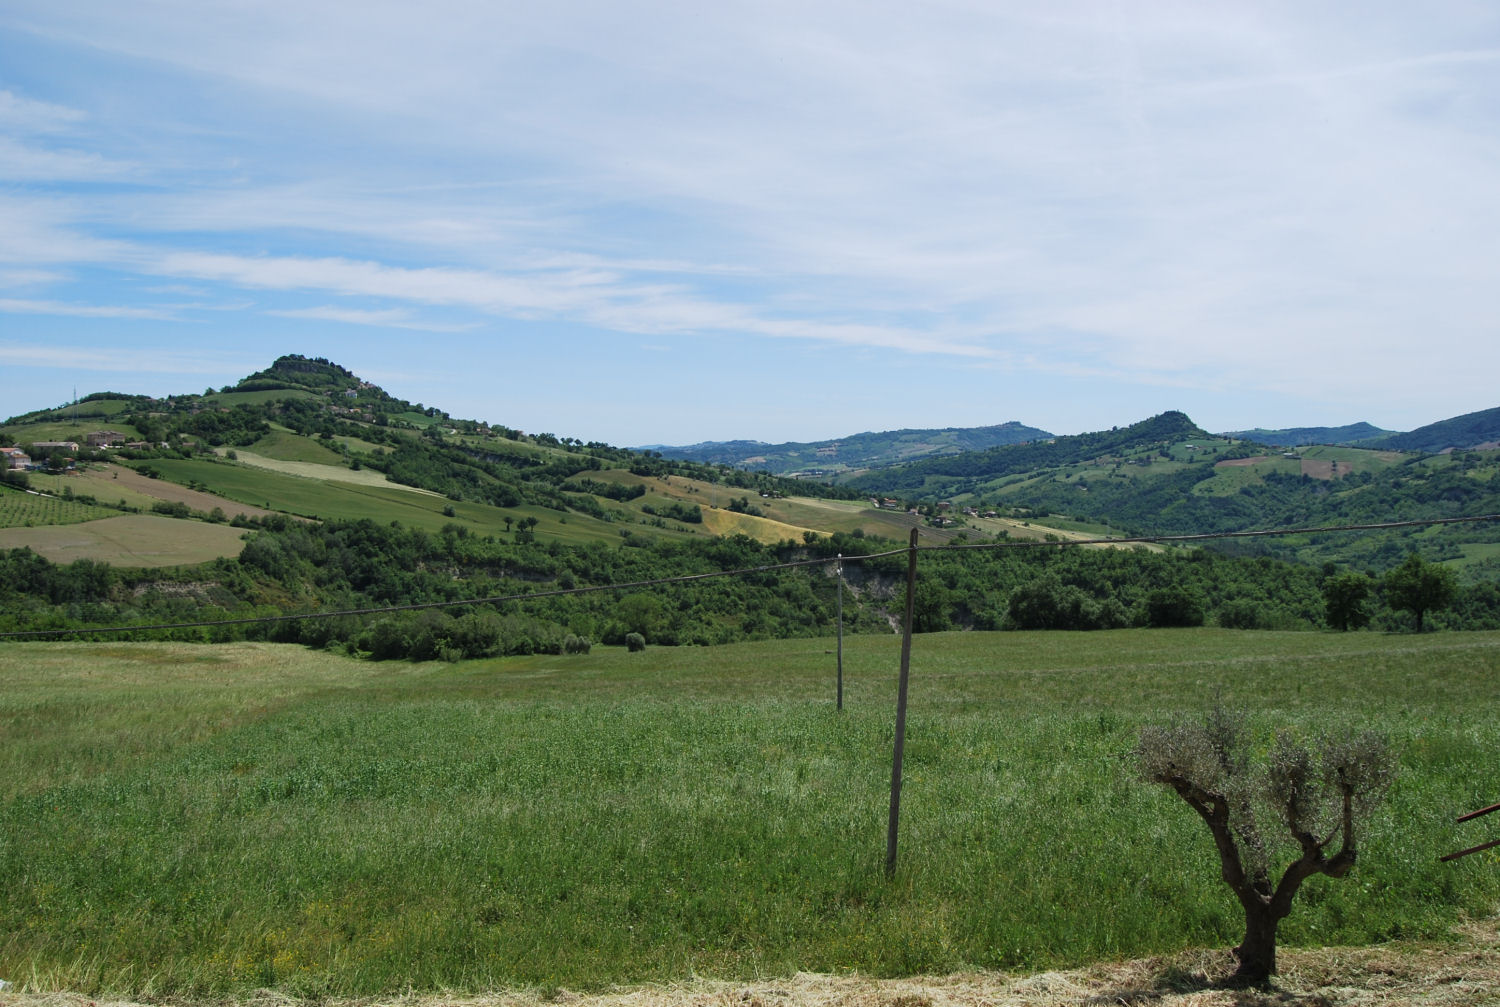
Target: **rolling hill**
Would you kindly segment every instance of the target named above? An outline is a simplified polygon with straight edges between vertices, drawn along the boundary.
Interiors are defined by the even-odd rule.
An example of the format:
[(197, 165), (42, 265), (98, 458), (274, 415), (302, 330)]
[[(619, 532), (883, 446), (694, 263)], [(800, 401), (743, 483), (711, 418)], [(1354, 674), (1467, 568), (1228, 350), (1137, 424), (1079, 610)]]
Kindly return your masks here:
[(1012, 421), (1003, 424), (973, 428), (905, 429), (882, 432), (866, 432), (832, 440), (773, 444), (755, 441), (704, 442), (687, 446), (653, 446), (663, 457), (762, 471), (774, 474), (829, 477), (920, 458), (980, 451), (994, 447), (1052, 438), (1051, 433)]
[(1249, 430), (1226, 432), (1219, 436), (1227, 438), (1244, 440), (1275, 447), (1299, 447), (1309, 445), (1354, 445), (1384, 437), (1395, 436), (1396, 432), (1381, 429), (1365, 422), (1335, 427), (1304, 427), (1277, 429), (1258, 428)]
[[(328, 361), (289, 355), (231, 387), (159, 399), (110, 392), (0, 425), (0, 442), (31, 447), (44, 470), (0, 479), (0, 555), (24, 593), (3, 618), (13, 627), (85, 621), (175, 619), (203, 607), (221, 614), (493, 596), (535, 585), (601, 584), (769, 565), (789, 558), (887, 551), (915, 528), (926, 544), (1072, 540), (1113, 535), (1183, 534), (1500, 513), (1500, 451), (1429, 454), (1321, 445), (1285, 450), (1209, 434), (1182, 412), (1170, 411), (1124, 427), (962, 451), (966, 438), (998, 437), (999, 428), (860, 435), (838, 443), (844, 461), (932, 449), (948, 452), (841, 474), (838, 484), (515, 430), (407, 402)], [(708, 643), (818, 632), (830, 619), (827, 576), (816, 569), (764, 577), (749, 593), (715, 589), (707, 602), (687, 592), (655, 603), (610, 597), (556, 604), (505, 629), (444, 613), (387, 627), (299, 628), (279, 637), (324, 645), (336, 638), (364, 652), (399, 655), (559, 648), (566, 633), (619, 642), (628, 630), (660, 642)], [(1351, 536), (1317, 535), (1214, 544), (1205, 549), (1302, 564), (1216, 567), (1202, 589), (1210, 611), (1235, 602), (1232, 582), (1254, 583), (1256, 625), (1313, 625), (1320, 619), (1308, 572), (1329, 563), (1378, 572), (1397, 565), (1413, 548), (1493, 591), (1500, 555), (1493, 526), (1470, 525)], [(1139, 622), (1148, 587), (1181, 578), (1180, 564), (1133, 551), (1125, 560), (1075, 559), (1074, 584), (1109, 583), (1109, 591), (1075, 606), (1078, 628)], [(920, 625), (995, 627), (1006, 623), (1007, 594), (1030, 575), (1011, 561), (980, 577), (956, 564), (928, 589)], [(889, 629), (893, 571), (877, 567), (850, 600), (852, 625)], [(38, 554), (120, 563), (123, 570), (78, 563), (54, 571)], [(77, 441), (79, 448), (35, 448), (38, 441)], [(122, 540), (149, 525), (151, 543)], [(120, 443), (90, 448), (89, 434)], [(1484, 430), (1473, 416), (1453, 429)], [(1011, 435), (1044, 432), (1007, 423)]]
[(1395, 434), (1372, 441), (1362, 446), (1384, 450), (1436, 452), (1482, 448), (1494, 449), (1500, 442), (1500, 407), (1474, 412), (1430, 424), (1406, 433)]

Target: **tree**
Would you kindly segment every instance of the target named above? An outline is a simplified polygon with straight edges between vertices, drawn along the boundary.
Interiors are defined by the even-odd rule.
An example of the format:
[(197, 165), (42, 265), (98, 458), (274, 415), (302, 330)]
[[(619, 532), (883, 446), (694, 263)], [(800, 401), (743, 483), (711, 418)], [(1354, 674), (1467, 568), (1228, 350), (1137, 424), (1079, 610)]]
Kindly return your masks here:
[(1417, 633), (1423, 632), (1425, 613), (1446, 608), (1452, 604), (1457, 592), (1456, 577), (1450, 568), (1427, 563), (1416, 553), (1411, 553), (1402, 564), (1385, 574), (1384, 585), (1387, 600), (1393, 609), (1410, 612), (1415, 616)]
[[(1143, 728), (1136, 753), (1144, 780), (1171, 787), (1207, 825), (1220, 858), (1221, 876), (1243, 907), (1246, 935), (1234, 952), (1239, 961), (1235, 981), (1258, 984), (1275, 972), (1276, 930), (1304, 881), (1316, 874), (1342, 878), (1356, 862), (1356, 826), (1383, 796), (1394, 774), (1395, 764), (1383, 739), (1371, 733), (1326, 739), (1317, 753), (1283, 733), (1277, 735), (1264, 766), (1251, 767), (1243, 719), (1216, 707), (1202, 722), (1179, 721), (1170, 725)], [(1273, 883), (1274, 836), (1269, 844), (1257, 824), (1257, 808), (1279, 820), (1295, 844), (1292, 858)]]
[(1147, 599), (1147, 610), (1148, 624), (1153, 627), (1176, 627), (1201, 626), (1204, 621), (1204, 607), (1202, 594), (1180, 583), (1150, 592)]
[(1365, 575), (1357, 572), (1348, 572), (1328, 578), (1325, 582), (1323, 590), (1328, 624), (1339, 631), (1364, 628), (1371, 618), (1364, 608), (1364, 603), (1370, 592), (1370, 581)]

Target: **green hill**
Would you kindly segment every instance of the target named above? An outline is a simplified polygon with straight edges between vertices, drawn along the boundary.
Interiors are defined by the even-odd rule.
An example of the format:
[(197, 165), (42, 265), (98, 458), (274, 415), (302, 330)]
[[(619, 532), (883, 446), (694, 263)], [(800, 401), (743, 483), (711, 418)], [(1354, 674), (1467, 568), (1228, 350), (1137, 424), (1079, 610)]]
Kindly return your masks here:
[[(158, 399), (107, 393), (0, 425), (0, 443), (74, 440), (107, 426), (134, 445), (78, 450), (76, 474), (61, 450), (47, 453), (48, 475), (10, 477), (0, 525), (52, 525), (140, 511), (243, 528), (245, 540), (219, 535), (221, 558), (205, 569), (145, 573), (92, 566), (54, 569), (32, 553), (12, 552), (7, 577), (24, 586), (0, 618), (9, 628), (103, 624), (453, 600), (769, 566), (794, 559), (888, 551), (916, 527), (925, 543), (1090, 538), (1108, 534), (1183, 534), (1500, 513), (1500, 452), (1423, 455), (1325, 446), (1283, 452), (1211, 434), (1175, 410), (1113, 430), (957, 451), (976, 431), (908, 431), (846, 439), (848, 452), (955, 451), (846, 475), (839, 485), (520, 431), (403, 400), (328, 361), (293, 355), (224, 389)], [(926, 582), (915, 625), (922, 629), (1042, 624), (1086, 629), (1149, 623), (1151, 593), (1176, 586), (1193, 594), (1198, 617), (1240, 626), (1310, 627), (1322, 624), (1315, 570), (1328, 563), (1378, 572), (1399, 564), (1411, 549), (1457, 570), (1477, 591), (1451, 625), (1500, 625), (1500, 548), (1489, 526), (1466, 526), (1353, 536), (1318, 535), (1205, 546), (1232, 556), (1221, 565), (1185, 567), (1187, 551), (1063, 550), (1048, 562), (995, 552), (924, 562), (940, 572)], [(631, 601), (612, 592), (515, 611), (508, 603), (474, 614), (434, 613), (372, 624), (311, 622), (274, 630), (278, 638), (390, 656), (554, 652), (568, 635), (619, 643), (629, 631), (658, 643), (710, 643), (827, 632), (833, 619), (828, 571), (815, 567)], [(889, 632), (899, 561), (861, 570), (846, 616), (851, 628)], [(1014, 593), (1038, 578), (1058, 582), (1041, 593), (1068, 610), (1037, 622), (1012, 610)], [(200, 587), (155, 590), (163, 578)]]
[(1494, 446), (1500, 443), (1500, 407), (1462, 415), (1424, 426), (1407, 433), (1395, 434), (1370, 442), (1364, 446), (1386, 450), (1436, 452)]
[(1309, 445), (1353, 445), (1395, 435), (1394, 431), (1385, 430), (1364, 422), (1336, 427), (1306, 427), (1275, 429), (1258, 428), (1224, 433), (1219, 436), (1278, 447), (1299, 447)]
[(1003, 424), (973, 428), (906, 429), (881, 432), (867, 432), (832, 440), (773, 444), (757, 441), (704, 442), (682, 447), (658, 446), (654, 449), (664, 457), (764, 471), (775, 474), (825, 477), (937, 455), (950, 455), (983, 450), (998, 446), (1050, 439), (1051, 433), (1012, 421)]
[(1123, 456), (1164, 449), (1173, 444), (1194, 439), (1206, 440), (1212, 437), (1179, 411), (1169, 411), (1132, 425), (1093, 433), (1056, 437), (1043, 441), (995, 447), (984, 451), (920, 460), (875, 471), (847, 481), (849, 486), (866, 492), (896, 495), (965, 493), (989, 480), (1107, 456)]

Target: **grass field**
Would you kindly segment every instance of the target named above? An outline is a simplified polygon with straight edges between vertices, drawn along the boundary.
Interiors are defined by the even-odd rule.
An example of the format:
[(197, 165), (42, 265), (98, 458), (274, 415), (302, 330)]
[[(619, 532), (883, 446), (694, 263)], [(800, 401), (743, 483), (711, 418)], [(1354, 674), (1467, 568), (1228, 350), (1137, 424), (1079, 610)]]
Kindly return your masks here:
[(1400, 635), (1196, 631), (920, 635), (914, 644), (899, 874), (882, 876), (898, 640), (867, 635), (845, 641), (846, 711), (834, 712), (832, 640), (507, 659), (454, 665), (369, 664), (273, 645), (44, 644), (0, 646), (0, 974), (36, 988), (143, 997), (208, 996), (266, 988), (312, 997), (420, 990), (600, 988), (616, 982), (788, 975), (798, 970), (886, 975), (944, 972), (967, 966), (1037, 969), (1234, 943), (1238, 919), (1203, 827), (1174, 795), (1134, 782), (1132, 750), (1140, 725), (1222, 700), (1247, 707), (1260, 738), (1285, 725), (1316, 736), (1344, 724), (1384, 730), (1399, 749), (1403, 774), (1363, 839), (1359, 864), (1346, 880), (1312, 879), (1282, 929), (1285, 944), (1367, 943), (1398, 936), (1442, 936), (1462, 913), (1489, 914), (1500, 897), (1500, 861), (1492, 853), (1441, 866), (1437, 855), (1485, 839), (1494, 829), (1451, 825), (1454, 814), (1495, 801), (1500, 633)]
[[(48, 440), (55, 439), (81, 439), (83, 431), (97, 429), (100, 421), (109, 420), (133, 408), (129, 401), (122, 399), (100, 399), (28, 414), (33, 422), (0, 426), (0, 431), (18, 436), (23, 432), (27, 438)], [(124, 431), (133, 429), (112, 424), (110, 428)]]
[(250, 446), (249, 450), (260, 456), (283, 461), (310, 462), (332, 465), (341, 464), (339, 448), (331, 448), (319, 440), (294, 433), (282, 428), (273, 430)]
[(156, 567), (200, 564), (216, 558), (237, 556), (243, 547), (242, 530), (223, 525), (145, 514), (119, 515), (118, 511), (97, 508), (103, 513), (115, 516), (80, 523), (42, 527), (0, 529), (0, 549), (29, 548), (54, 563), (70, 563), (79, 559), (88, 559), (126, 567)]
[(77, 421), (59, 416), (55, 419), (0, 427), (0, 432), (10, 437), (18, 444), (29, 444), (35, 441), (49, 441), (72, 440), (84, 445), (84, 433), (104, 428), (119, 431), (132, 440), (139, 438), (139, 434), (134, 427), (107, 416), (95, 417), (80, 417)]
[[(332, 466), (334, 473), (354, 479), (365, 478), (365, 483), (307, 477), (276, 469), (297, 468), (302, 471), (317, 471), (304, 463), (270, 462), (271, 468), (196, 459), (154, 459), (147, 463), (173, 484), (196, 483), (229, 500), (305, 517), (349, 520), (370, 519), (382, 524), (394, 521), (425, 531), (439, 531), (447, 523), (457, 523), (479, 534), (500, 534), (506, 531), (505, 516), (517, 520), (529, 516), (538, 517), (537, 538), (575, 544), (592, 541), (619, 543), (619, 527), (579, 514), (565, 514), (535, 505), (503, 509), (471, 501), (450, 501), (438, 494), (389, 483), (379, 472), (357, 472)], [(635, 525), (637, 533), (655, 533)], [(452, 508), (453, 515), (444, 514), (445, 508)]]
[(102, 503), (117, 504), (149, 511), (156, 499), (127, 485), (122, 485), (119, 477), (123, 472), (128, 480), (134, 471), (117, 466), (88, 463), (82, 468), (68, 473), (55, 475), (37, 471), (27, 474), (31, 487), (54, 496), (61, 496), (69, 487), (75, 495), (91, 495)]
[(257, 405), (278, 400), (290, 399), (319, 400), (325, 397), (305, 389), (283, 388), (241, 392), (220, 392), (202, 397), (202, 403), (230, 408), (238, 405)]
[(397, 491), (424, 494), (436, 498), (443, 496), (432, 491), (390, 482), (382, 472), (365, 468), (355, 470), (339, 464), (331, 453), (313, 445), (315, 450), (321, 451), (321, 460), (268, 457), (248, 449), (236, 451), (237, 461), (241, 465), (319, 481), (388, 488)]

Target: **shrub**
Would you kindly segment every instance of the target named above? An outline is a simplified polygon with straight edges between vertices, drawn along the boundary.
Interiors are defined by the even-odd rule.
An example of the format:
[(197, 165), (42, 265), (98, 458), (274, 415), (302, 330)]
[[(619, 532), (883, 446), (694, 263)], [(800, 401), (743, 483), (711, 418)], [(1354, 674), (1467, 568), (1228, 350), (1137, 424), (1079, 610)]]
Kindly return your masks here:
[(646, 648), (646, 641), (645, 637), (638, 633), (632, 632), (626, 634), (625, 639), (626, 646), (631, 653), (642, 651)]
[(1238, 599), (1224, 603), (1220, 608), (1217, 617), (1218, 624), (1223, 628), (1248, 630), (1262, 628), (1263, 624), (1259, 604), (1248, 599)]
[(1201, 626), (1204, 621), (1204, 606), (1201, 594), (1183, 585), (1174, 585), (1152, 591), (1147, 598), (1147, 621), (1151, 627), (1180, 627)]

